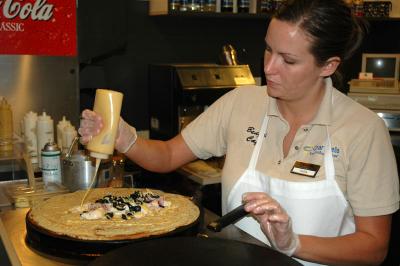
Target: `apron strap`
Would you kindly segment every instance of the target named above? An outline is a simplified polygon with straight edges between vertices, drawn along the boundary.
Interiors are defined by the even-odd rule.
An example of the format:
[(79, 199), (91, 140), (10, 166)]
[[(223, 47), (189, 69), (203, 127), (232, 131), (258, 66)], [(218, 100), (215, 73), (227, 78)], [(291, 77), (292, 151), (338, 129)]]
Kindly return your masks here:
[(333, 180), (335, 180), (335, 171), (333, 159), (331, 143), (330, 136), (328, 128), (328, 126), (326, 126), (327, 139), (326, 140), (324, 155), (324, 162), (326, 179)]
[(256, 166), (261, 148), (264, 137), (266, 133), (267, 125), (268, 125), (269, 117), (268, 115), (265, 115), (263, 121), (257, 140), (256, 145), (252, 154), (248, 169), (254, 170), (256, 167)]

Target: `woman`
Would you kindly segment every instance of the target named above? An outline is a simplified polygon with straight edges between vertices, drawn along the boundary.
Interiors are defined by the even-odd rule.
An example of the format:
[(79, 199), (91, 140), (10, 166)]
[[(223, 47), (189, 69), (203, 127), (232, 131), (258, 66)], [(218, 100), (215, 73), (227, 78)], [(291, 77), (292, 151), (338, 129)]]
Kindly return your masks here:
[[(342, 0), (293, 0), (282, 8), (270, 22), (265, 40), (266, 44), (264, 67), (268, 87), (249, 86), (236, 89), (226, 94), (183, 130), (179, 135), (168, 141), (145, 140), (136, 137), (135, 129), (121, 119), (115, 147), (141, 166), (151, 171), (166, 172), (171, 171), (195, 159), (226, 155), (222, 176), (222, 208), (224, 213), (244, 202), (246, 210), (252, 215), (239, 221), (236, 225), (255, 237), (307, 265), (321, 264), (338, 265), (368, 265), (381, 263), (387, 253), (391, 222), (391, 214), (399, 208), (398, 176), (389, 134), (382, 120), (374, 113), (351, 100), (333, 87), (330, 77), (334, 75), (340, 63), (350, 57), (362, 41), (363, 32), (352, 16), (349, 8)], [(85, 109), (80, 131), (84, 144), (101, 129), (101, 117)]]

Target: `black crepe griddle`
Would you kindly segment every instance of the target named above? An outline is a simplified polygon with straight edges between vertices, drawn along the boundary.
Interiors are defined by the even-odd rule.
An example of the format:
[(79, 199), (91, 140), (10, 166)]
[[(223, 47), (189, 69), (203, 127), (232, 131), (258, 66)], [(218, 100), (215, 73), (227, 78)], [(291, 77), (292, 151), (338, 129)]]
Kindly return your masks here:
[(193, 266), (216, 265), (245, 266), (243, 265), (294, 266), (301, 265), (300, 263), (285, 255), (269, 248), (237, 241), (217, 238), (191, 237), (175, 237), (173, 238), (161, 238), (128, 245), (114, 250), (94, 260), (87, 265), (92, 266), (127, 265), (142, 265), (185, 266), (189, 265)]
[(196, 235), (198, 232), (199, 218), (191, 224), (177, 228), (170, 232), (163, 234), (136, 239), (118, 240), (82, 240), (62, 235), (58, 235), (37, 226), (28, 219), (29, 211), (26, 216), (26, 230), (27, 232), (25, 240), (30, 247), (44, 253), (60, 257), (80, 259), (92, 259), (100, 256), (112, 250), (134, 243), (166, 237), (183, 236), (189, 236)]

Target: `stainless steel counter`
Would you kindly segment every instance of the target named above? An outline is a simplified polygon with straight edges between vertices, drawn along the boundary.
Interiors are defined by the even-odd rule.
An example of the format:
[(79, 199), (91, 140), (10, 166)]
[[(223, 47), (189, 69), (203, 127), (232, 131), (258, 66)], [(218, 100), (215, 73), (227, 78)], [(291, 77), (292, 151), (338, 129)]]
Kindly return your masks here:
[[(19, 208), (0, 212), (0, 234), (10, 260), (13, 266), (16, 265), (33, 265), (49, 266), (56, 265), (85, 265), (89, 261), (81, 260), (67, 259), (53, 256), (39, 252), (30, 248), (25, 241), (26, 232), (25, 221), (25, 216), (29, 208)], [(205, 237), (211, 237), (231, 239), (264, 246), (266, 245), (241, 230), (232, 225), (225, 228), (219, 233), (212, 232), (205, 227), (209, 222), (218, 218), (218, 216), (206, 209), (204, 209), (202, 218), (200, 222), (201, 223), (200, 236)]]
[(22, 208), (14, 210), (10, 210), (0, 213), (0, 235), (7, 252), (10, 261), (13, 266), (24, 265), (39, 265), (43, 266), (60, 265), (83, 265), (87, 264), (87, 261), (71, 260), (60, 258), (37, 252), (26, 245), (25, 238), (26, 234), (25, 219), (26, 214), (30, 208)]

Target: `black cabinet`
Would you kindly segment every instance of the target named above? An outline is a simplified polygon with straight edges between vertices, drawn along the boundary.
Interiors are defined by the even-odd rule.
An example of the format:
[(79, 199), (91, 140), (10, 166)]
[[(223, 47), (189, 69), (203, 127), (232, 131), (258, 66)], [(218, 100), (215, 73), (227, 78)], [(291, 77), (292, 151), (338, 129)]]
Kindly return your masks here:
[(112, 2), (105, 0), (85, 0), (78, 3), (77, 16), (78, 38), (78, 46), (79, 62), (92, 63), (96, 60), (103, 59), (111, 56), (123, 50), (126, 45), (127, 39), (127, 4), (126, 0), (116, 0)]

